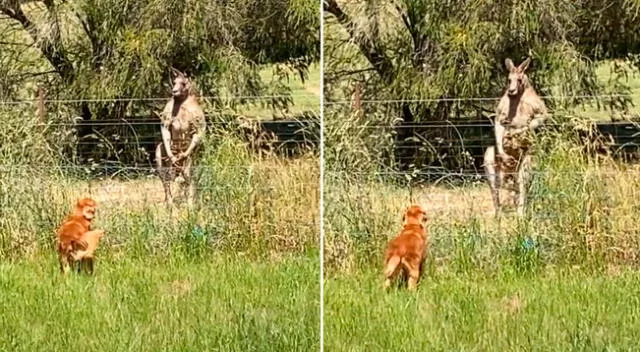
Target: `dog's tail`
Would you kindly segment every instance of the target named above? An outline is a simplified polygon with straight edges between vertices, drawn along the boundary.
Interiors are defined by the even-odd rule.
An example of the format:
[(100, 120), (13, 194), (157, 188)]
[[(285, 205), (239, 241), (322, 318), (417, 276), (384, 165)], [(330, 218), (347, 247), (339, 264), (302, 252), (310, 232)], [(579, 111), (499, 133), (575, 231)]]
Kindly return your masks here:
[(384, 274), (386, 278), (388, 278), (394, 275), (394, 274), (397, 270), (401, 262), (401, 260), (400, 256), (396, 255), (394, 255), (389, 258), (386, 262), (384, 270)]

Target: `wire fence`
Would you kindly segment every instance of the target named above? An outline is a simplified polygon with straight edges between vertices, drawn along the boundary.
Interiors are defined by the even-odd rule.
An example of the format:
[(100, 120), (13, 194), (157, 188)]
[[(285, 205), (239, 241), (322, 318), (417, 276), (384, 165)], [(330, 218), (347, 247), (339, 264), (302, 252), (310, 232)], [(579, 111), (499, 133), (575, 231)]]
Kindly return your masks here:
[[(406, 123), (390, 125), (365, 125), (360, 128), (367, 129), (382, 129), (386, 128), (403, 129), (428, 128), (447, 128), (470, 127), (494, 127), (495, 125), (491, 120), (487, 119), (487, 120), (461, 120), (428, 121), (412, 123)], [(640, 121), (621, 120), (623, 121), (594, 121), (594, 124), (599, 125), (615, 125), (624, 126), (631, 125), (640, 127)], [(571, 124), (564, 122), (547, 122), (542, 126), (557, 127), (564, 127), (571, 126)]]
[[(0, 100), (0, 105), (9, 105), (32, 104), (42, 102), (46, 104), (51, 103), (71, 104), (76, 103), (99, 103), (122, 102), (150, 102), (167, 101), (171, 99), (170, 95), (163, 97), (125, 97), (103, 98), (88, 98), (66, 99), (41, 99), (35, 98), (31, 99), (9, 100)], [(198, 99), (207, 100), (268, 100), (294, 98), (309, 98), (318, 97), (318, 105), (319, 103), (320, 96), (317, 94), (310, 93), (308, 94), (272, 95), (217, 95), (219, 96), (211, 95), (198, 96)]]
[[(145, 171), (137, 167), (141, 164), (155, 165), (156, 146), (163, 144), (161, 133), (161, 120), (151, 114), (146, 119), (134, 115), (129, 118), (88, 120), (41, 122), (37, 120), (28, 122), (32, 126), (41, 131), (45, 137), (52, 130), (66, 129), (65, 133), (75, 130), (75, 134), (65, 134), (64, 138), (49, 141), (57, 145), (53, 148), (63, 150), (66, 159), (74, 158), (85, 166), (97, 163), (101, 165), (92, 169), (118, 173), (136, 171)], [(212, 137), (226, 138), (227, 133), (220, 135), (217, 131), (226, 131), (245, 143), (250, 152), (262, 155), (266, 153), (278, 155), (287, 158), (315, 152), (319, 148), (320, 116), (314, 113), (301, 116), (297, 119), (266, 120), (247, 118), (225, 121), (216, 121), (211, 114), (206, 114), (208, 130)], [(125, 166), (122, 170), (114, 167), (113, 164)]]
[[(388, 104), (411, 103), (426, 103), (449, 102), (494, 102), (499, 100), (503, 97), (476, 97), (454, 98), (442, 97), (444, 98), (426, 98), (392, 99), (366, 99), (358, 100), (359, 103), (366, 104)], [(639, 97), (640, 93), (635, 93), (631, 94), (618, 94), (586, 95), (546, 95), (538, 96), (542, 99), (547, 100), (576, 100), (599, 99), (630, 98)], [(324, 106), (337, 105), (353, 104), (354, 100), (340, 100), (330, 101), (324, 101)]]
[[(494, 125), (490, 119), (470, 119), (468, 120), (452, 120), (390, 125), (374, 124), (366, 124), (361, 127), (367, 129), (393, 129), (399, 134), (405, 133), (404, 140), (397, 139), (392, 149), (396, 151), (394, 157), (396, 161), (409, 163), (416, 159), (416, 154), (429, 152), (424, 148), (435, 148), (439, 151), (456, 149), (456, 155), (448, 155), (447, 157), (459, 157), (465, 153), (478, 160), (483, 156), (482, 150), (493, 143), (492, 129)], [(148, 161), (154, 158), (152, 148), (161, 143), (159, 128), (152, 133), (139, 133), (135, 131), (125, 138), (116, 136), (92, 136), (74, 141), (75, 145), (88, 148), (95, 147), (110, 148), (139, 147), (146, 150), (151, 157)], [(299, 121), (285, 120), (255, 121), (258, 125), (287, 126), (286, 130), (277, 130), (275, 134), (282, 145), (289, 145), (317, 141), (323, 123), (321, 119), (307, 121), (303, 124)], [(39, 122), (34, 125), (41, 127), (56, 126), (62, 127), (80, 126), (88, 128), (127, 127), (157, 127), (161, 125), (160, 119), (149, 114), (149, 119), (142, 119), (135, 117), (131, 119), (115, 119), (67, 122)], [(74, 99), (33, 99), (6, 101), (0, 101), (0, 106), (25, 103), (54, 103), (164, 101), (171, 99), (166, 97), (131, 98), (120, 97), (99, 99), (84, 98)], [(640, 146), (640, 124), (626, 121), (596, 123), (600, 126), (625, 129), (631, 131), (621, 138), (614, 137), (614, 141), (607, 144), (611, 148), (627, 148)], [(472, 97), (466, 98), (410, 99), (381, 99), (359, 100), (364, 103), (387, 103), (455, 101), (494, 101), (500, 99), (495, 97)], [(87, 165), (82, 168), (88, 168), (108, 170), (153, 172), (153, 167), (143, 167), (127, 165), (117, 165), (117, 161), (109, 160), (106, 164), (97, 166)], [(296, 97), (319, 97), (314, 94), (294, 94), (290, 95), (234, 96), (203, 96), (202, 99), (270, 99)], [(608, 95), (554, 95), (542, 96), (543, 99), (573, 99), (634, 97), (640, 94), (610, 94)], [(445, 176), (428, 170), (429, 165), (422, 165), (420, 172), (408, 171), (395, 171), (386, 174), (407, 174), (431, 176)], [(419, 135), (425, 131), (454, 129), (457, 135), (445, 137), (437, 136), (431, 139), (429, 135)], [(446, 172), (446, 176), (468, 177), (479, 173), (455, 172)], [(234, 123), (222, 121), (207, 121), (210, 126), (227, 126)], [(545, 127), (565, 127), (566, 123), (546, 122)], [(345, 103), (352, 103), (352, 100), (325, 102), (325, 105)], [(422, 140), (411, 141), (410, 133)], [(7, 167), (0, 165), (0, 170)], [(64, 170), (65, 165), (59, 169)]]
[[(125, 171), (140, 171), (155, 172), (157, 169), (153, 166), (137, 166), (115, 165), (95, 165), (97, 166), (88, 165), (84, 166), (80, 165), (59, 165), (53, 166), (50, 164), (37, 164), (27, 163), (29, 164), (15, 165), (10, 165), (4, 164), (0, 165), (0, 171), (26, 170), (36, 169), (49, 171), (54, 170), (83, 170), (89, 168), (113, 168)], [(200, 170), (243, 170), (282, 169), (283, 165), (275, 164), (260, 163), (255, 165), (222, 165), (218, 166), (208, 165), (193, 165), (191, 169), (197, 171)]]
[[(484, 171), (448, 171), (444, 170), (424, 171), (420, 170), (410, 171), (395, 171), (397, 170), (385, 171), (357, 172), (347, 170), (324, 170), (325, 174), (336, 176), (349, 175), (389, 176), (417, 176), (421, 175), (430, 176), (452, 176), (459, 177), (476, 178), (484, 175)], [(625, 170), (600, 170), (578, 171), (556, 170), (533, 170), (529, 171), (529, 175), (543, 175), (547, 176), (552, 175), (579, 175), (596, 174), (604, 176), (618, 175), (623, 173), (625, 174), (640, 175), (640, 169), (629, 169)]]
[[(33, 124), (33, 126), (43, 127), (48, 126), (77, 126), (79, 125), (92, 127), (93, 126), (160, 126), (162, 123), (159, 118), (152, 119), (152, 117), (146, 120), (133, 120), (121, 119), (115, 120), (111, 119), (97, 120), (79, 120), (76, 122), (60, 122), (38, 123)], [(295, 124), (301, 120), (288, 119), (286, 120), (268, 120), (260, 121), (262, 120), (249, 121), (258, 124), (273, 124), (290, 125)], [(233, 121), (214, 121), (208, 120), (206, 124), (210, 125), (229, 126), (238, 123)], [(212, 115), (205, 115), (205, 118)]]
[[(429, 121), (414, 123), (367, 125), (360, 126), (363, 129), (388, 129), (392, 128), (397, 130), (422, 128), (429, 129), (480, 127), (493, 127), (494, 123), (483, 120), (463, 120), (464, 122), (457, 120), (447, 120), (443, 121)], [(114, 119), (96, 120), (78, 120), (75, 122), (64, 122), (34, 123), (33, 126), (43, 127), (50, 126), (76, 126), (80, 125), (85, 126), (160, 126), (162, 123), (159, 118), (155, 118), (149, 117), (149, 119), (143, 120)], [(640, 127), (640, 121), (595, 121), (595, 125), (632, 126), (636, 126)], [(288, 119), (281, 120), (255, 120), (254, 123), (259, 124), (271, 124), (292, 125), (302, 120)], [(207, 125), (228, 126), (239, 123), (234, 121), (214, 121), (208, 120)], [(564, 127), (571, 125), (567, 123), (547, 122), (543, 126), (556, 127)], [(205, 117), (212, 116), (205, 114)]]
[[(355, 175), (356, 176), (364, 175), (371, 176), (416, 176), (420, 175), (437, 176), (450, 176), (472, 178), (476, 178), (484, 175), (484, 172), (479, 170), (471, 170), (459, 171), (445, 170), (440, 168), (432, 170), (419, 170), (419, 169), (404, 171), (397, 170), (360, 172), (349, 170), (334, 170), (325, 168), (324, 173), (331, 176)], [(81, 171), (92, 168), (97, 169), (116, 169), (122, 171), (137, 171), (153, 173), (157, 171), (157, 167), (153, 166), (98, 165), (59, 165), (53, 166), (49, 164), (33, 164), (14, 165), (0, 164), (0, 172), (5, 172), (27, 170), (52, 171), (59, 170), (77, 170)], [(623, 174), (640, 175), (640, 168), (635, 169), (622, 169), (618, 170), (604, 169), (581, 171), (555, 170), (532, 170), (528, 172), (532, 175), (576, 175), (595, 174), (606, 176)], [(221, 165), (217, 166), (209, 165), (196, 165), (192, 166), (192, 171), (239, 170), (249, 171), (272, 170), (280, 170), (285, 166), (278, 164), (259, 163), (254, 165)], [(317, 163), (318, 170), (320, 166), (320, 159)], [(313, 162), (308, 165), (314, 165)]]
[[(9, 105), (30, 104), (42, 102), (46, 104), (51, 103), (71, 104), (74, 103), (98, 103), (121, 102), (148, 102), (167, 101), (171, 99), (170, 95), (162, 97), (129, 97), (95, 98), (57, 99), (42, 99), (34, 98), (30, 99), (8, 100), (0, 100), (0, 105)], [(466, 97), (462, 98), (444, 97), (440, 98), (418, 98), (396, 99), (366, 99), (358, 100), (358, 102), (366, 104), (381, 104), (414, 103), (454, 102), (493, 101), (498, 101), (503, 97)], [(199, 96), (198, 99), (207, 100), (266, 100), (296, 98), (318, 98), (318, 104), (320, 104), (320, 95), (311, 93), (307, 94), (273, 95), (209, 95)], [(633, 93), (631, 94), (604, 94), (582, 95), (544, 95), (538, 96), (542, 99), (549, 100), (568, 100), (575, 99), (579, 100), (594, 99), (603, 99), (626, 98), (640, 97), (640, 93)], [(353, 104), (354, 100), (325, 100), (322, 104), (327, 105)]]

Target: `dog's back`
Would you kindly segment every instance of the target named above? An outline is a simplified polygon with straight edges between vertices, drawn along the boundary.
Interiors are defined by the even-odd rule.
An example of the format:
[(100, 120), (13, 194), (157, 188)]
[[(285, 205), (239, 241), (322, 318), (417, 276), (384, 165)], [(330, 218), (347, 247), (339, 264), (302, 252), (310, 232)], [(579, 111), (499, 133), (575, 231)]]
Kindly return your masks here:
[(409, 224), (404, 226), (403, 229), (398, 236), (389, 242), (387, 250), (387, 254), (393, 254), (401, 256), (410, 255), (419, 249), (424, 247), (426, 240), (425, 231), (424, 227), (420, 225)]
[(421, 274), (422, 264), (425, 258), (427, 243), (427, 232), (423, 224), (426, 219), (426, 213), (419, 206), (412, 206), (407, 211), (404, 218), (405, 222), (402, 230), (397, 237), (390, 241), (386, 249), (384, 263), (385, 287), (389, 287), (391, 283), (391, 279), (401, 270), (408, 274), (409, 278), (409, 289), (415, 289), (418, 278)]
[(61, 254), (67, 254), (73, 250), (74, 242), (80, 239), (83, 234), (90, 230), (89, 222), (81, 216), (68, 216), (60, 227), (56, 233), (58, 245), (58, 252)]
[[(389, 242), (385, 256), (385, 264), (389, 265), (392, 258), (399, 263), (403, 263), (402, 267), (404, 270), (408, 270), (407, 263), (423, 259), (426, 248), (426, 241), (425, 230), (421, 225), (407, 224), (398, 236)], [(385, 268), (385, 274), (387, 271)]]

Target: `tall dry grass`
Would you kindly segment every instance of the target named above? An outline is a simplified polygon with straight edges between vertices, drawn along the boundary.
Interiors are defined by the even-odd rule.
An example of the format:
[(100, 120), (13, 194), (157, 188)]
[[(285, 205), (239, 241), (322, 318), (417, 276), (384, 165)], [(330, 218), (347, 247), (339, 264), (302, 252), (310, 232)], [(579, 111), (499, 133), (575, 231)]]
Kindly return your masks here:
[[(568, 120), (560, 129), (538, 133), (534, 154), (534, 174), (529, 193), (529, 202), (525, 216), (520, 219), (512, 212), (494, 219), (489, 186), (477, 175), (443, 177), (438, 184), (419, 184), (414, 175), (389, 173), (390, 169), (378, 167), (393, 162), (374, 160), (367, 166), (342, 162), (327, 165), (325, 181), (325, 258), (329, 271), (349, 271), (361, 265), (380, 265), (384, 245), (400, 229), (402, 211), (412, 200), (423, 204), (431, 216), (429, 227), (432, 241), (430, 260), (462, 271), (475, 270), (493, 271), (507, 267), (529, 272), (546, 265), (587, 265), (597, 267), (610, 263), (635, 264), (640, 253), (640, 242), (636, 235), (640, 227), (635, 218), (640, 205), (640, 168), (616, 160), (610, 156), (591, 154), (592, 147), (581, 139), (576, 122)], [(358, 121), (346, 119), (338, 120), (335, 125), (352, 124), (347, 128), (326, 128), (329, 133), (357, 129)], [(379, 135), (371, 136), (372, 131), (363, 129), (358, 132), (368, 141), (381, 139)], [(343, 154), (350, 147), (336, 143), (326, 148), (339, 147)], [(337, 134), (326, 139), (337, 141), (342, 139)], [(367, 142), (360, 141), (357, 147), (367, 146)], [(332, 124), (330, 115), (325, 124)], [(362, 149), (357, 154), (366, 154)]]
[(234, 130), (215, 130), (207, 138), (196, 169), (197, 199), (195, 210), (188, 210), (185, 204), (178, 204), (172, 211), (164, 207), (162, 185), (154, 174), (96, 178), (83, 172), (87, 168), (64, 158), (64, 148), (73, 143), (72, 133), (55, 126), (41, 126), (33, 119), (20, 116), (34, 116), (32, 111), (13, 107), (0, 112), (0, 116), (5, 122), (0, 133), (0, 211), (0, 259), (12, 259), (52, 252), (55, 229), (78, 197), (90, 195), (98, 200), (99, 208), (95, 226), (107, 230), (102, 249), (113, 255), (169, 255), (198, 256), (219, 251), (240, 252), (258, 256), (317, 251), (319, 235), (319, 161), (316, 151), (309, 151), (296, 158), (288, 159), (275, 155), (259, 155), (250, 150), (245, 140)]

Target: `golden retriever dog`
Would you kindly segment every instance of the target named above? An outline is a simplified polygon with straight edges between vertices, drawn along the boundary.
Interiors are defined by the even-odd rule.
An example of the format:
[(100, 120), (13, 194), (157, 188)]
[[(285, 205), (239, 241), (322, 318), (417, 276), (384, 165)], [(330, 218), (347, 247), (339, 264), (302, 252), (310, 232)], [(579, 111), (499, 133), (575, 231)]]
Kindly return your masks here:
[(413, 291), (417, 288), (417, 284), (422, 272), (423, 264), (426, 258), (426, 253), (428, 249), (428, 233), (425, 226), (427, 219), (426, 213), (423, 208), (417, 205), (411, 205), (405, 212), (403, 219), (404, 225), (402, 231), (393, 239), (388, 244), (385, 255), (384, 262), (384, 273), (385, 279), (384, 286), (385, 290), (389, 288), (394, 277), (402, 270), (404, 277), (408, 277), (408, 289)]
[(75, 263), (73, 253), (79, 249), (86, 249), (88, 245), (86, 241), (82, 239), (83, 235), (92, 230), (91, 223), (95, 216), (97, 204), (92, 198), (83, 198), (78, 200), (72, 212), (65, 219), (56, 232), (58, 257), (61, 271), (66, 274)]

